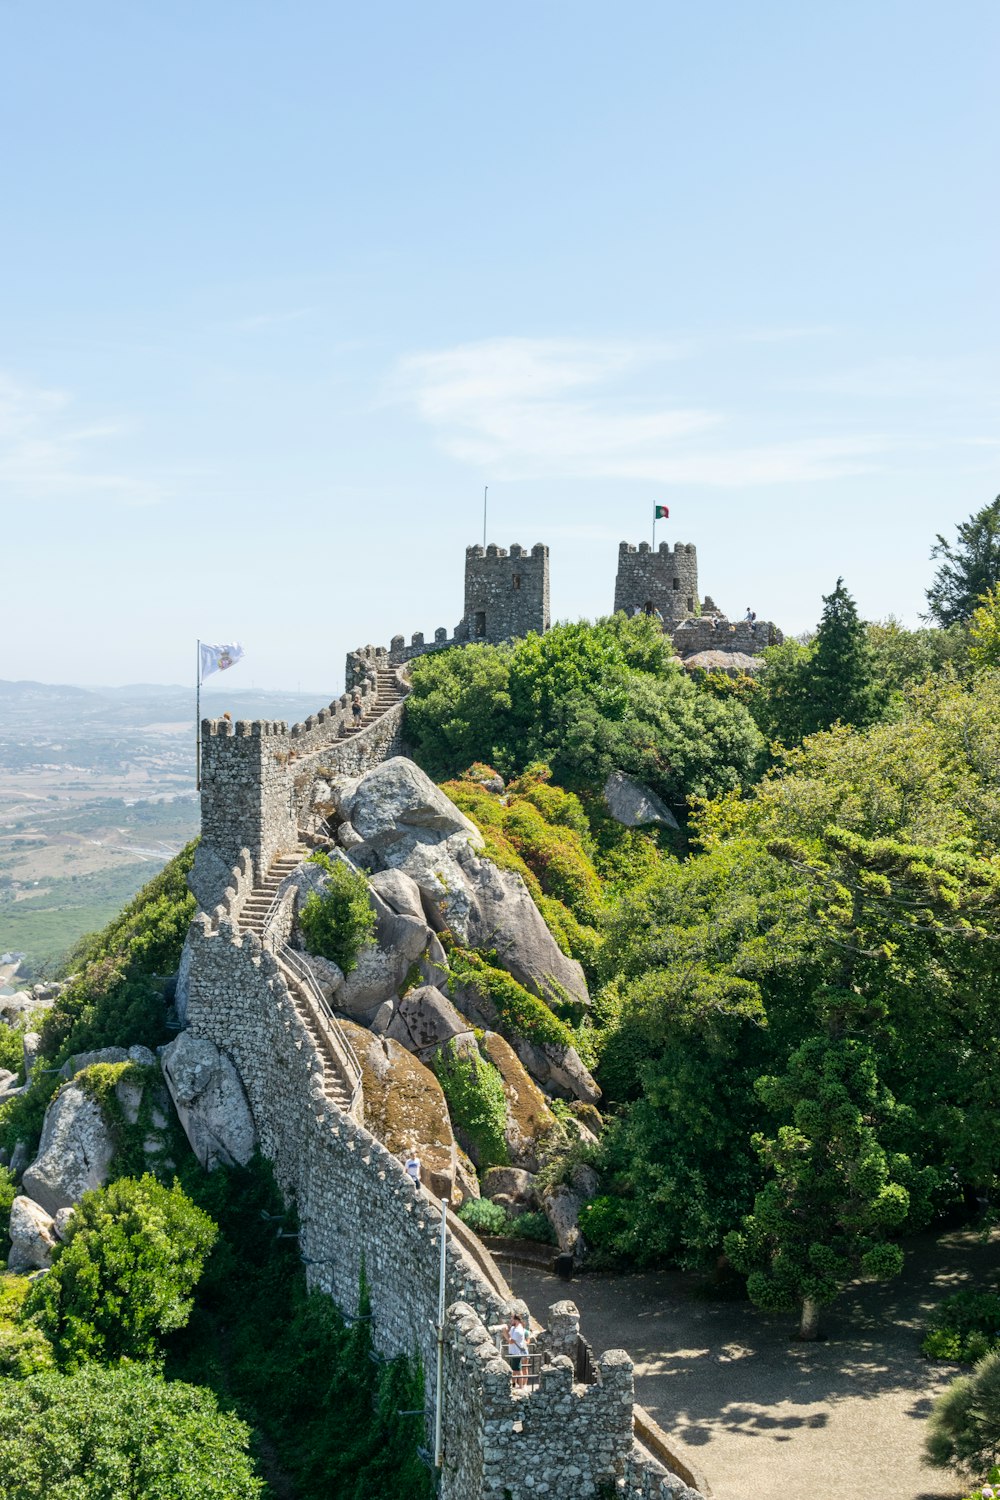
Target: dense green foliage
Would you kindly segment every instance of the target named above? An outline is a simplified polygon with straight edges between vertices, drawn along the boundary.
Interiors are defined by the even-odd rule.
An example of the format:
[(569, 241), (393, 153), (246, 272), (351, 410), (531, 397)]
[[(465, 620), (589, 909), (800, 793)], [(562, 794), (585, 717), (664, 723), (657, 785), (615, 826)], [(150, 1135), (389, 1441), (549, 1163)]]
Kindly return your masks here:
[(70, 1374), (36, 1373), (19, 1380), (0, 1379), (0, 1479), (3, 1493), (22, 1500), (189, 1500), (249, 1500), (263, 1492), (246, 1451), (250, 1432), (241, 1420), (220, 1411), (211, 1391), (167, 1379), (150, 1366), (125, 1363), (107, 1368), (91, 1363)]
[(703, 694), (671, 659), (673, 650), (653, 619), (620, 615), (593, 624), (559, 625), (543, 636), (531, 635), (508, 646), (476, 645), (427, 656), (412, 663), (413, 690), (407, 701), (406, 724), (419, 761), (436, 777), (454, 776), (475, 761), (486, 761), (507, 777), (538, 761), (548, 762), (558, 783), (571, 790), (599, 786), (612, 769), (634, 773), (666, 799), (682, 806), (686, 794), (713, 795), (749, 783), (762, 751), (761, 740), (744, 705)]
[(556, 1244), (556, 1236), (547, 1218), (543, 1213), (530, 1211), (515, 1214), (508, 1212), (504, 1206), (485, 1198), (467, 1200), (458, 1211), (458, 1217), (478, 1234), (526, 1239), (545, 1244)]
[[(522, 873), (564, 947), (585, 962), (594, 1001), (584, 1036), (570, 1014), (535, 1013), (486, 955), (451, 951), (456, 1005), (474, 984), (478, 1009), (513, 1036), (561, 1024), (595, 1060), (606, 1107), (601, 1192), (583, 1212), (587, 1242), (614, 1256), (708, 1267), (726, 1245), (757, 1299), (769, 1306), (823, 1303), (855, 1274), (885, 1277), (899, 1269), (901, 1238), (972, 1193), (987, 1197), (1000, 1186), (1000, 1021), (994, 1008), (1000, 934), (1000, 679), (985, 656), (971, 663), (964, 629), (906, 631), (895, 621), (865, 627), (839, 581), (812, 642), (772, 648), (761, 680), (686, 680), (674, 707), (683, 715), (689, 695), (755, 718), (774, 746), (771, 768), (753, 784), (752, 764), (697, 793), (697, 778), (684, 776), (654, 734), (643, 740), (637, 722), (650, 676), (661, 694), (677, 690), (648, 625), (616, 620), (505, 648), (443, 654), (417, 664), (412, 729), (427, 763), (440, 772), (483, 761), (446, 788), (483, 830), (492, 857)], [(669, 796), (686, 789), (688, 847), (671, 848), (642, 831), (610, 834), (598, 791), (609, 766), (631, 770)], [(611, 733), (579, 738), (581, 716), (623, 722), (654, 757), (630, 759)], [(486, 790), (491, 765), (514, 778), (502, 794)], [(612, 688), (625, 680), (630, 707), (620, 710)], [(532, 762), (547, 759), (551, 780)]]
[(193, 1305), (191, 1295), (217, 1233), (212, 1220), (189, 1200), (178, 1184), (168, 1189), (149, 1174), (138, 1180), (125, 1178), (84, 1195), (67, 1226), (65, 1242), (54, 1251), (52, 1270), (34, 1287), (25, 1309), (51, 1341), (61, 1363), (72, 1369), (85, 1360), (149, 1359), (158, 1353), (164, 1335), (184, 1326)]
[(505, 1139), (506, 1105), (502, 1078), (497, 1068), (485, 1058), (459, 1051), (453, 1040), (434, 1059), (434, 1068), (445, 1095), (453, 1127), (480, 1170), (508, 1164), (509, 1158)]
[(928, 1331), (921, 1344), (921, 1350), (928, 1358), (966, 1363), (973, 1363), (1000, 1346), (1000, 1296), (997, 1292), (963, 1289), (944, 1299), (928, 1318)]
[(310, 856), (309, 862), (320, 865), (328, 877), (322, 889), (309, 894), (300, 913), (300, 924), (310, 952), (335, 962), (346, 975), (356, 968), (358, 955), (363, 947), (372, 941), (375, 930), (375, 915), (370, 902), (365, 878), (342, 860), (333, 860), (321, 851)]
[(983, 1356), (970, 1375), (956, 1379), (935, 1403), (930, 1416), (925, 1444), (927, 1461), (937, 1467), (954, 1467), (971, 1478), (985, 1471), (1000, 1458), (1000, 1350)]
[(194, 842), (168, 863), (103, 932), (83, 940), (67, 961), (67, 968), (77, 975), (46, 1016), (42, 1029), (42, 1049), (46, 1057), (62, 1058), (76, 1052), (108, 1046), (157, 1045), (164, 1040), (163, 980), (177, 971), (184, 938), (196, 905), (185, 881), (194, 859)]
[(756, 1134), (751, 1141), (768, 1171), (768, 1179), (756, 1196), (752, 1213), (724, 1239), (724, 1248), (735, 1268), (748, 1275), (747, 1290), (754, 1303), (772, 1311), (819, 1307), (833, 1300), (844, 1284), (860, 1273), (871, 1279), (887, 1279), (902, 1269), (902, 1251), (886, 1237), (905, 1222), (909, 1209), (909, 1191), (892, 1176), (910, 1168), (907, 1158), (894, 1159), (880, 1146), (878, 1129), (895, 1105), (879, 1082), (871, 1049), (850, 1037), (812, 1037), (791, 1055), (785, 1076), (758, 1078), (755, 1089), (771, 1114), (787, 1120), (770, 1139)]
[(415, 1450), (426, 1439), (423, 1417), (399, 1414), (424, 1408), (423, 1377), (417, 1362), (401, 1358), (384, 1364), (373, 1356), (369, 1321), (346, 1325), (332, 1302), (320, 1292), (307, 1293), (296, 1240), (276, 1238), (276, 1228), (295, 1229), (267, 1170), (256, 1164), (249, 1169), (216, 1169), (210, 1176), (191, 1168), (184, 1185), (219, 1226), (219, 1237), (206, 1266), (189, 1325), (170, 1340), (167, 1374), (209, 1386), (228, 1401), (266, 1438), (276, 1473), (300, 1500), (430, 1500), (434, 1483)]
[(52, 1346), (41, 1330), (24, 1319), (24, 1304), (31, 1290), (32, 1283), (24, 1276), (4, 1273), (0, 1278), (0, 1382), (9, 1378), (21, 1379), (35, 1373), (55, 1368), (56, 1363)]
[(111, 1046), (145, 1045), (154, 1048), (170, 1038), (166, 1028), (165, 981), (178, 967), (184, 939), (194, 910), (194, 900), (185, 883), (196, 849), (193, 842), (174, 858), (103, 931), (83, 940), (67, 961), (75, 975), (46, 1014), (41, 1028), (42, 1052), (30, 1089), (0, 1106), (0, 1145), (11, 1151), (19, 1140), (34, 1148), (41, 1130), (45, 1109), (58, 1083), (54, 1074), (46, 1070), (77, 1052)]
[(927, 595), (930, 616), (942, 627), (964, 622), (970, 618), (980, 599), (1000, 583), (1000, 495), (995, 500), (958, 525), (955, 543), (950, 543), (939, 533), (931, 555), (942, 560)]
[(765, 650), (765, 667), (748, 702), (757, 723), (768, 738), (791, 746), (839, 721), (863, 729), (877, 718), (885, 702), (876, 691), (875, 664), (865, 625), (859, 620), (853, 599), (839, 578), (833, 592), (824, 598), (822, 616), (816, 636), (808, 646), (792, 641)]

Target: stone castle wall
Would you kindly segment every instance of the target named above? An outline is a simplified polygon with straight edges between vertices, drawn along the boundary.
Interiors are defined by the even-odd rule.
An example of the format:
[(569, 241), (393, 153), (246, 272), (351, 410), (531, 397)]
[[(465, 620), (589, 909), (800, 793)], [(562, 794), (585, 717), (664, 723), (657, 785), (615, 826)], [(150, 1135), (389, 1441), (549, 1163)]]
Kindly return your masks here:
[[(372, 1342), (383, 1357), (418, 1354), (423, 1362), (428, 1410), (432, 1403), (441, 1211), (429, 1196), (413, 1187), (402, 1166), (370, 1133), (337, 1108), (323, 1091), (323, 1061), (293, 1002), (278, 961), (250, 932), (241, 934), (229, 917), (219, 913), (214, 922), (202, 913), (192, 925), (187, 1017), (194, 1034), (209, 1038), (233, 1060), (247, 1093), (261, 1145), (287, 1202), (294, 1205), (299, 1224), (299, 1242), (311, 1284), (324, 1288), (349, 1315), (357, 1315), (362, 1267), (370, 1289)], [(561, 1357), (543, 1371), (538, 1391), (513, 1391), (509, 1368), (497, 1353), (496, 1330), (509, 1316), (510, 1290), (482, 1247), (474, 1260), (463, 1247), (461, 1235), (449, 1239), (447, 1263), (448, 1330), (444, 1387), (446, 1447), (440, 1494), (443, 1500), (498, 1500), (544, 1494), (550, 1500), (593, 1500), (612, 1491), (622, 1500), (667, 1500), (696, 1495), (639, 1447), (633, 1437), (632, 1362), (619, 1350), (601, 1357), (593, 1384), (574, 1385), (572, 1362)]]
[[(310, 789), (319, 765), (333, 775), (357, 775), (402, 750), (403, 700), (355, 732), (349, 692), (318, 713), (289, 728), (284, 721), (249, 721), (203, 720), (201, 728), (202, 787), (201, 796), (201, 836), (190, 885), (203, 909), (212, 909), (222, 897), (242, 851), (247, 850), (258, 875), (264, 874), (277, 856), (298, 846), (300, 826), (305, 823)], [(376, 691), (374, 669), (356, 689), (367, 708)]]
[(698, 607), (698, 576), (696, 547), (691, 544), (676, 543), (673, 549), (664, 541), (656, 551), (646, 542), (639, 543), (638, 548), (626, 542), (620, 542), (613, 611), (629, 614), (657, 610), (666, 623), (675, 622), (695, 613)]
[(531, 632), (544, 633), (550, 626), (549, 550), (542, 544), (536, 544), (529, 550), (515, 543), (508, 550), (493, 544), (466, 548), (465, 581), (465, 613), (452, 632), (439, 625), (428, 639), (422, 631), (413, 633), (408, 644), (403, 634), (393, 636), (389, 647), (366, 645), (346, 654), (345, 681), (349, 692), (379, 669), (402, 665), (419, 656), (476, 641), (496, 643), (525, 636)]
[(683, 659), (702, 651), (711, 650), (758, 655), (769, 646), (782, 643), (782, 632), (770, 621), (729, 621), (723, 617), (704, 616), (694, 619), (686, 619), (670, 631), (676, 651)]
[(547, 546), (538, 543), (528, 551), (515, 543), (508, 551), (495, 545), (467, 547), (466, 551), (464, 624), (468, 639), (496, 643), (526, 635), (531, 632), (544, 633), (550, 626), (549, 553)]

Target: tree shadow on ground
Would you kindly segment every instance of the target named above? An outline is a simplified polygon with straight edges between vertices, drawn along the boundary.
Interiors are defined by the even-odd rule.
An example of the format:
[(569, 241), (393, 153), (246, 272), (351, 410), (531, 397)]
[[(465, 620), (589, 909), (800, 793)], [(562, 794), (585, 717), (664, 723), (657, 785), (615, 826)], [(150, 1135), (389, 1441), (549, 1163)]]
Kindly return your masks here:
[[(959, 1286), (988, 1283), (994, 1277), (1000, 1233), (984, 1244), (973, 1231), (918, 1236), (908, 1242), (905, 1270), (893, 1284), (853, 1284), (824, 1315), (824, 1338), (811, 1344), (796, 1341), (794, 1316), (770, 1316), (728, 1295), (715, 1299), (692, 1277), (670, 1272), (583, 1275), (570, 1287), (542, 1273), (514, 1269), (516, 1288), (543, 1319), (549, 1303), (569, 1295), (581, 1309), (584, 1334), (596, 1348), (626, 1347), (636, 1364), (636, 1395), (668, 1430), (709, 1464), (712, 1442), (739, 1443), (747, 1463), (747, 1486), (753, 1488), (754, 1453), (801, 1437), (815, 1454), (815, 1443), (842, 1444), (848, 1426), (862, 1445), (870, 1429), (877, 1429), (888, 1474), (896, 1461), (906, 1469), (911, 1500), (952, 1500), (961, 1491), (949, 1477), (918, 1479), (922, 1432), (934, 1395), (958, 1373), (956, 1366), (924, 1360), (918, 1346), (929, 1309)], [(867, 1456), (873, 1466), (884, 1461), (881, 1452)]]

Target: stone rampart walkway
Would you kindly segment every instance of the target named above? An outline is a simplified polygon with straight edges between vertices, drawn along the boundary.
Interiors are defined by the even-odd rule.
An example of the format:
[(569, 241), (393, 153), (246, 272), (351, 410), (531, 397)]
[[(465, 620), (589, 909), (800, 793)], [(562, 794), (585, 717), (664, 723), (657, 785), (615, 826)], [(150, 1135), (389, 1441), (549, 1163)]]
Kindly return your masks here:
[(794, 1320), (767, 1316), (742, 1301), (713, 1301), (696, 1293), (694, 1280), (675, 1273), (588, 1274), (568, 1286), (545, 1273), (500, 1263), (515, 1292), (537, 1308), (568, 1295), (580, 1306), (585, 1332), (597, 1350), (624, 1346), (636, 1361), (636, 1397), (704, 1473), (717, 1500), (954, 1500), (968, 1492), (948, 1472), (925, 1468), (920, 1461), (924, 1423), (933, 1398), (958, 1373), (955, 1366), (927, 1362), (919, 1354), (920, 1331), (926, 1311), (951, 1289), (984, 1282), (1000, 1268), (1000, 1233), (984, 1246), (974, 1233), (955, 1232), (912, 1240), (903, 1276), (886, 1286), (857, 1285), (825, 1313), (825, 1339), (809, 1346), (790, 1339)]

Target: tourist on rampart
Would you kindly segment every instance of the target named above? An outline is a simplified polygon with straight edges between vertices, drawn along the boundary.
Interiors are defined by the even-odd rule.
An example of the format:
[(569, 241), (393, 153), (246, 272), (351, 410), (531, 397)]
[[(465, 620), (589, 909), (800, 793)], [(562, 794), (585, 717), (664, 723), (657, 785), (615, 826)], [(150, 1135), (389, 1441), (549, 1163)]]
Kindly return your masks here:
[(352, 698), (351, 709), (355, 729), (360, 728), (363, 710), (359, 694), (355, 693)]
[(520, 1315), (516, 1313), (512, 1317), (507, 1331), (508, 1359), (513, 1375), (513, 1383), (517, 1388), (527, 1385), (528, 1335)]
[(421, 1165), (413, 1147), (411, 1146), (406, 1160), (404, 1164), (405, 1171), (412, 1181), (415, 1189), (420, 1187), (421, 1179)]

